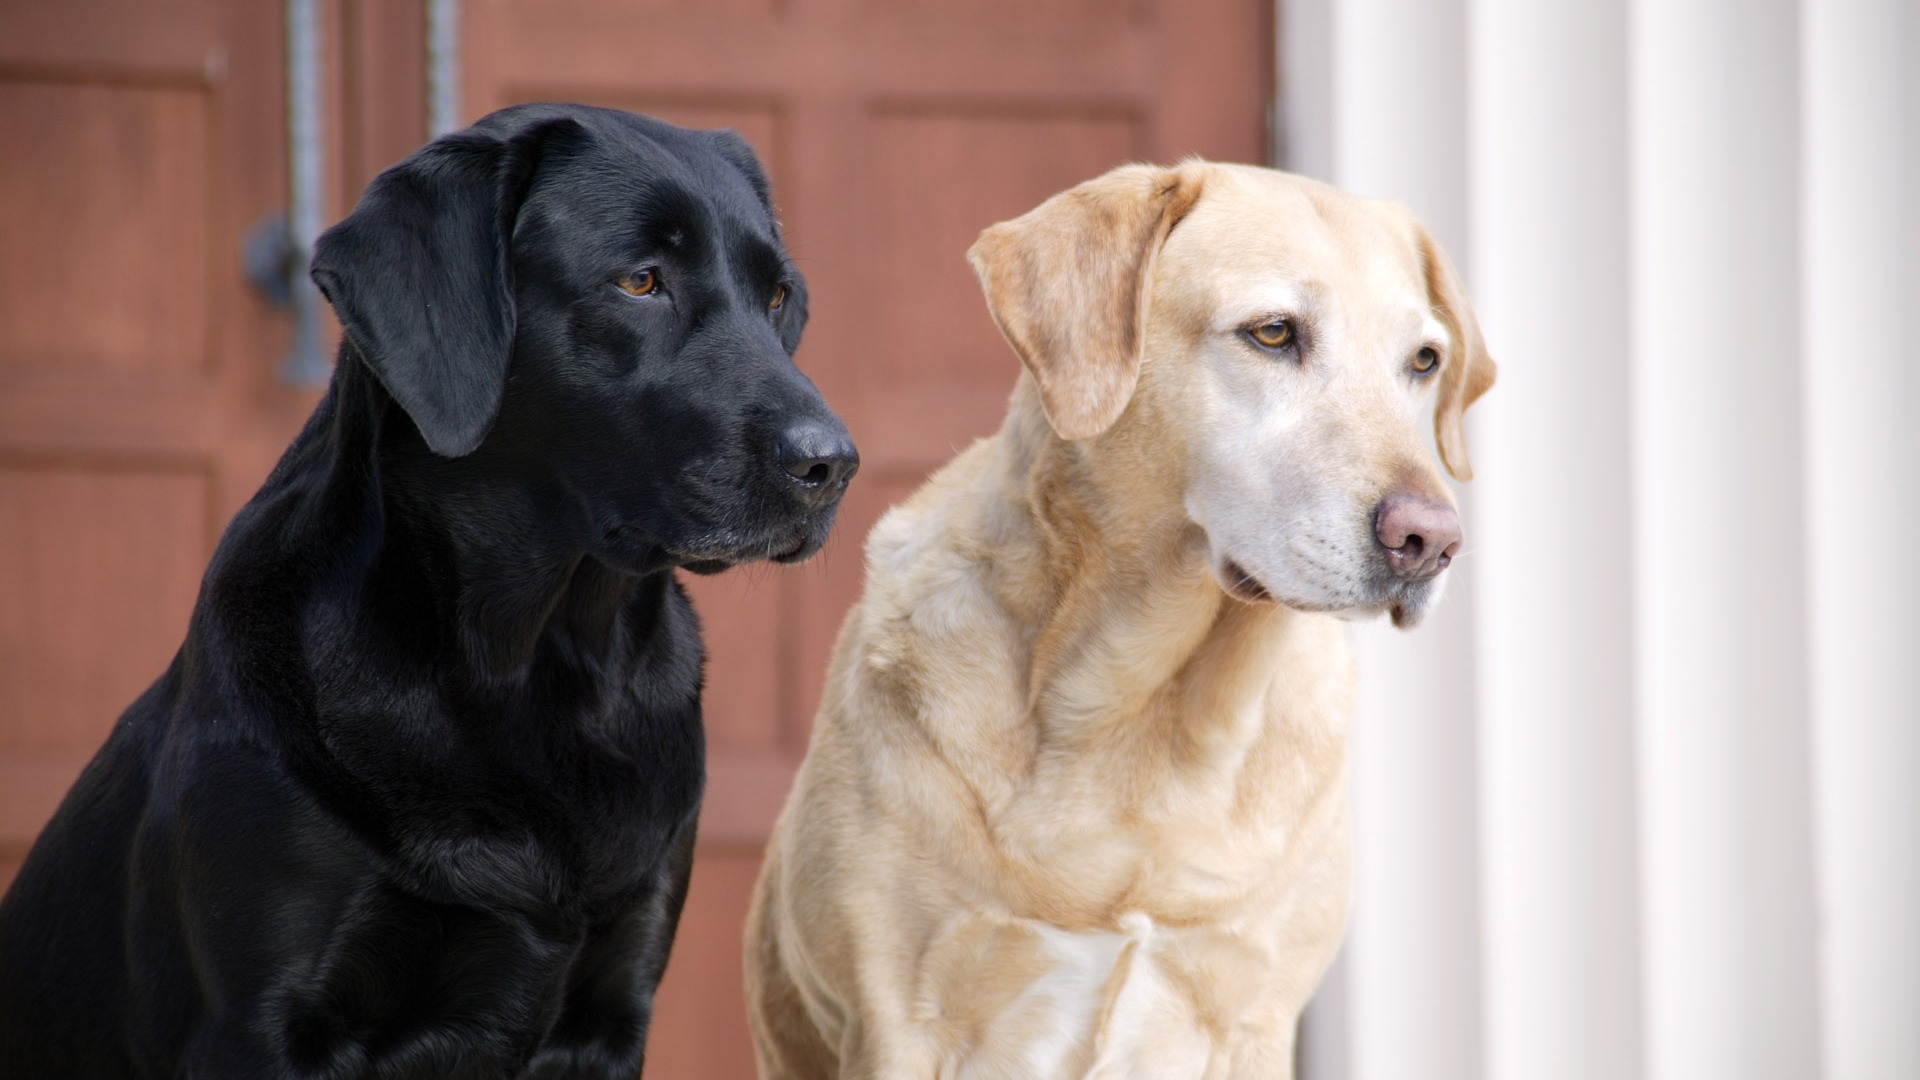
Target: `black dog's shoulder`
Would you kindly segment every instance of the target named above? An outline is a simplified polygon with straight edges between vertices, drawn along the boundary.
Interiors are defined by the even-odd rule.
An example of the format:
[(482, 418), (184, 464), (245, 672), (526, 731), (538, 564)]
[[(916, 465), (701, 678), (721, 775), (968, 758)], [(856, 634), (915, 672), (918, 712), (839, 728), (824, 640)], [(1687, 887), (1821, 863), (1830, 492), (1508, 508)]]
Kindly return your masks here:
[[(251, 798), (296, 813), (282, 782), (381, 856), (380, 870), (406, 889), (439, 901), (520, 907), (589, 920), (639, 887), (671, 842), (671, 827), (698, 806), (705, 742), (698, 709), (703, 658), (697, 618), (672, 574), (620, 575), (578, 560), (556, 603), (606, 607), (572, 620), (554, 611), (525, 656), (509, 671), (484, 671), (470, 662), (461, 588), (446, 588), (464, 551), (480, 545), (391, 520), (406, 511), (367, 486), (363, 447), (380, 440), (321, 425), (304, 436), (327, 445), (318, 450), (296, 443), (285, 465), (236, 519), (212, 563), (180, 667), (184, 678), (160, 753), (171, 771), (161, 786), (178, 791), (249, 792), (249, 778), (271, 777)], [(360, 376), (345, 371), (334, 392), (351, 399)]]
[[(86, 971), (86, 977), (29, 984), (0, 976), (0, 1059), (59, 1061), (64, 1075), (139, 1075), (141, 1062), (183, 1060), (196, 1040), (219, 1051), (200, 1062), (242, 1075), (276, 1075), (289, 1063), (323, 1074), (355, 1075), (356, 1060), (378, 1056), (395, 1075), (514, 1075), (564, 1014), (554, 1003), (574, 1000), (610, 1017), (592, 1029), (636, 1033), (633, 972), (611, 980), (597, 957), (663, 961), (690, 853), (702, 774), (697, 623), (680, 587), (666, 574), (624, 599), (618, 619), (628, 646), (599, 672), (558, 661), (534, 665), (543, 689), (531, 698), (476, 684), (434, 688), (430, 648), (361, 649), (373, 626), (340, 624), (337, 553), (359, 549), (335, 506), (332, 532), (286, 527), (334, 493), (305, 469), (286, 469), (231, 526), (212, 565), (188, 639), (171, 670), (128, 710), (47, 829), (8, 897), (0, 928), (0, 969)], [(632, 1074), (640, 1036), (629, 1033), (605, 1075)], [(386, 597), (396, 611), (429, 603), (418, 594)], [(379, 1054), (364, 1044), (366, 1029), (379, 1031)], [(103, 1016), (120, 1034), (101, 1039)]]

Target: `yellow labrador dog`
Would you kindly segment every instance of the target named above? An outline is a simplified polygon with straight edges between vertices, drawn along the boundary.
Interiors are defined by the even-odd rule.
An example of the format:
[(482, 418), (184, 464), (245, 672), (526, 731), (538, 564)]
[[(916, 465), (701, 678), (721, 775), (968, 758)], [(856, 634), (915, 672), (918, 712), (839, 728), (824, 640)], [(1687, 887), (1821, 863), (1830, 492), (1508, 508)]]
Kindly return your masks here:
[(1291, 1076), (1295, 1023), (1343, 935), (1348, 891), (1347, 722), (1354, 674), (1341, 617), (1383, 612), (1409, 627), (1436, 601), (1463, 531), (1421, 429), (1429, 411), (1448, 470), (1468, 477), (1461, 415), (1495, 375), (1454, 272), (1422, 227), (1403, 210), (1273, 170), (1190, 161), (1174, 168), (1123, 166), (986, 231), (969, 253), (995, 319), (1026, 366), (1002, 430), (963, 453), (877, 526), (868, 544), (866, 593), (841, 630), (809, 754), (769, 847), (747, 933), (749, 1010), (764, 1078), (1278, 1078)]

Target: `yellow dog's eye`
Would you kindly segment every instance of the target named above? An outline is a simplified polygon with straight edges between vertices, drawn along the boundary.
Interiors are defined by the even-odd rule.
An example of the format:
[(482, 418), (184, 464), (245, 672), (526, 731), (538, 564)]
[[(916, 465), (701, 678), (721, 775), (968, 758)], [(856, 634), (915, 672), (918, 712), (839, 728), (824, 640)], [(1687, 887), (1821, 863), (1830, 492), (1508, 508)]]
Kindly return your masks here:
[(622, 291), (630, 296), (641, 297), (654, 293), (659, 288), (659, 273), (653, 268), (645, 268), (617, 279), (614, 284)]
[(1253, 327), (1248, 332), (1254, 341), (1264, 348), (1277, 349), (1287, 346), (1294, 341), (1295, 335), (1291, 322), (1285, 319), (1277, 319), (1271, 322)]
[(768, 306), (770, 311), (778, 311), (784, 304), (788, 296), (788, 287), (783, 284), (777, 286), (773, 293)]
[(1437, 352), (1431, 345), (1420, 349), (1411, 362), (1412, 369), (1416, 374), (1425, 375), (1432, 373), (1439, 363), (1439, 357)]

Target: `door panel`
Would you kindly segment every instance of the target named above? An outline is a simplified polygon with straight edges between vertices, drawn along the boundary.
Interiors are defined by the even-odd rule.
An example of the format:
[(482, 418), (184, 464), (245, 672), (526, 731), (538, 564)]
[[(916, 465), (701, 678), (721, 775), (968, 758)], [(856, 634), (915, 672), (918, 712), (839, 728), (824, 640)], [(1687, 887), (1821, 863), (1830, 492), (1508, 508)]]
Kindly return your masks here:
[[(708, 1080), (749, 1080), (756, 1075), (738, 977), (693, 979), (671, 974), (671, 983), (659, 996), (647, 1053), (646, 1076), (652, 1080)], [(684, 967), (683, 952), (704, 966), (738, 972), (743, 964), (741, 932), (760, 859), (757, 848), (737, 849), (707, 847), (697, 859), (683, 919), (675, 943), (674, 964)]]
[(0, 145), (34, 148), (25, 165), (0, 170), (0, 366), (167, 376), (193, 375), (207, 368), (208, 95), (204, 89), (18, 80), (0, 81)]
[(0, 69), (10, 73), (50, 74), (96, 82), (165, 83), (208, 86), (228, 51), (217, 5), (209, 0), (163, 0), (154, 3), (135, 0), (62, 0), (58, 3), (13, 3), (0, 6)]
[[(284, 386), (276, 375), (288, 341), (287, 318), (252, 293), (241, 274), (241, 242), (255, 224), (286, 205), (281, 5), (247, 0), (67, 0), (0, 6), (0, 144), (13, 148), (0, 169), (0, 889), (120, 712), (164, 669), (179, 646), (205, 564), (225, 520), (254, 492), (317, 399), (318, 391)], [(385, 45), (406, 38), (405, 6), (343, 0), (328, 5), (335, 163), (336, 212), (346, 187), (418, 144), (423, 96), (390, 91), (419, 83), (418, 55), (397, 61)]]
[(208, 478), (199, 470), (151, 468), (110, 469), (83, 465), (48, 466), (0, 465), (0, 531), (9, 555), (0, 561), (0, 593), (13, 601), (0, 607), (0, 717), (0, 756), (16, 750), (68, 750), (84, 759), (103, 740), (114, 719), (170, 661), (177, 649), (197, 592), (211, 513)]
[(865, 117), (873, 142), (867, 178), (878, 196), (871, 210), (866, 254), (874, 279), (887, 282), (887, 301), (871, 311), (872, 346), (861, 374), (863, 451), (886, 463), (936, 464), (998, 425), (1020, 366), (985, 310), (978, 284), (963, 255), (985, 225), (1024, 213), (1040, 198), (1122, 162), (1146, 156), (1146, 146), (1136, 118), (1118, 110), (1021, 108), (985, 103), (937, 101), (918, 103), (890, 102)]
[(781, 588), (765, 567), (709, 578), (684, 577), (701, 618), (709, 656), (703, 701), (710, 752), (719, 755), (773, 755), (781, 750), (782, 732), (778, 704), (778, 671), (764, 659), (776, 655), (780, 640)]
[(246, 381), (248, 369), (225, 346), (242, 342), (271, 358), (272, 342), (221, 323), (237, 309), (214, 255), (235, 250), (246, 212), (262, 212), (273, 191), (238, 191), (220, 182), (220, 155), (236, 139), (270, 142), (271, 130), (248, 129), (227, 107), (236, 94), (268, 92), (226, 58), (274, 40), (275, 23), (226, 22), (223, 9), (207, 3), (89, 0), (70, 4), (6, 5), (0, 17), (0, 144), (18, 148), (0, 171), (0, 789), (0, 885), (9, 880), (32, 838), (122, 709), (166, 666), (179, 643), (222, 513), (219, 482), (227, 468), (221, 399)]
[(812, 286), (812, 320), (797, 360), (850, 425), (864, 459), (826, 551), (804, 567), (755, 569), (689, 582), (708, 633), (709, 790), (688, 911), (658, 1003), (650, 1076), (751, 1077), (740, 991), (740, 930), (761, 847), (804, 748), (833, 638), (860, 585), (862, 541), (876, 519), (958, 449), (997, 427), (1019, 366), (987, 315), (963, 252), (986, 224), (1023, 212), (1051, 193), (1128, 160), (1174, 160), (1188, 153), (1263, 162), (1271, 5), (1253, 0), (974, 0), (742, 0), (694, 5), (638, 0), (493, 0), (466, 6), (464, 61), (469, 118), (521, 100), (576, 100), (652, 113), (687, 125), (738, 129), (767, 161), (790, 248)]
[(212, 495), (205, 473), (189, 468), (105, 468), (89, 465), (0, 462), (0, 660), (0, 890), (5, 888), (26, 848), (122, 710), (170, 660), (180, 642), (205, 557)]

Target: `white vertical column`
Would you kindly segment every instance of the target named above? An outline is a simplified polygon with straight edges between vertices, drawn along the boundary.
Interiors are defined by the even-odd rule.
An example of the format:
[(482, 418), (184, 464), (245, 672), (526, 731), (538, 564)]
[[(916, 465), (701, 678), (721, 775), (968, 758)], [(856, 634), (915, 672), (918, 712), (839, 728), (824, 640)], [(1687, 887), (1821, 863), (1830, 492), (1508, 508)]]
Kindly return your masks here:
[[(1468, 490), (1462, 493), (1470, 554), (1455, 566), (1448, 596), (1426, 625), (1406, 634), (1380, 622), (1356, 629), (1361, 687), (1352, 731), (1354, 826), (1354, 904), (1345, 957), (1349, 1076), (1355, 1080), (1478, 1080), (1482, 1075), (1471, 580), (1478, 572), (1478, 526)], [(1471, 282), (1473, 274), (1467, 227), (1466, 0), (1342, 0), (1333, 7), (1330, 29), (1331, 181), (1356, 193), (1402, 201), (1423, 218)], [(1503, 408), (1504, 389), (1485, 400), (1484, 409)]]
[(1799, 305), (1796, 9), (1793, 0), (1637, 0), (1631, 7), (1632, 296), (1630, 348), (1634, 546), (1634, 624), (1647, 1074), (1653, 1080), (1801, 1080), (1817, 1075), (1812, 848), (1807, 744), (1802, 521)]
[[(1274, 0), (1278, 96), (1273, 115), (1277, 121), (1273, 151), (1275, 166), (1330, 181), (1333, 174), (1333, 11), (1342, 0)], [(1297, 1070), (1301, 1080), (1351, 1080), (1354, 1034), (1351, 1023), (1350, 947), (1343, 947), (1301, 1019)], [(1365, 845), (1356, 839), (1356, 849)]]
[(1500, 384), (1478, 412), (1473, 573), (1479, 628), (1481, 882), (1486, 1075), (1493, 1080), (1621, 1080), (1639, 1075), (1642, 1062), (1632, 726), (1632, 503), (1628, 487), (1628, 176), (1626, 11), (1612, 0), (1470, 0), (1470, 253), (1483, 327), (1502, 362)]
[(1910, 0), (1808, 0), (1802, 17), (1805, 324), (1803, 328), (1808, 522), (1806, 549), (1812, 665), (1814, 808), (1822, 933), (1819, 977), (1824, 1075), (1845, 1080), (1909, 1080), (1920, 1075), (1920, 704), (1920, 586), (1911, 554), (1920, 526), (1920, 341), (1914, 326), (1920, 303), (1920, 87), (1920, 15)]
[(427, 135), (431, 138), (449, 133), (460, 127), (462, 93), (461, 64), (460, 0), (425, 0)]
[(1332, 31), (1333, 9), (1340, 0), (1274, 0), (1278, 100), (1273, 107), (1278, 124), (1273, 148), (1274, 166), (1327, 180), (1331, 174), (1333, 134)]
[(1331, 181), (1358, 194), (1403, 201), (1426, 221), (1460, 270), (1470, 279), (1472, 266), (1467, 243), (1467, 0), (1340, 0), (1331, 12)]

